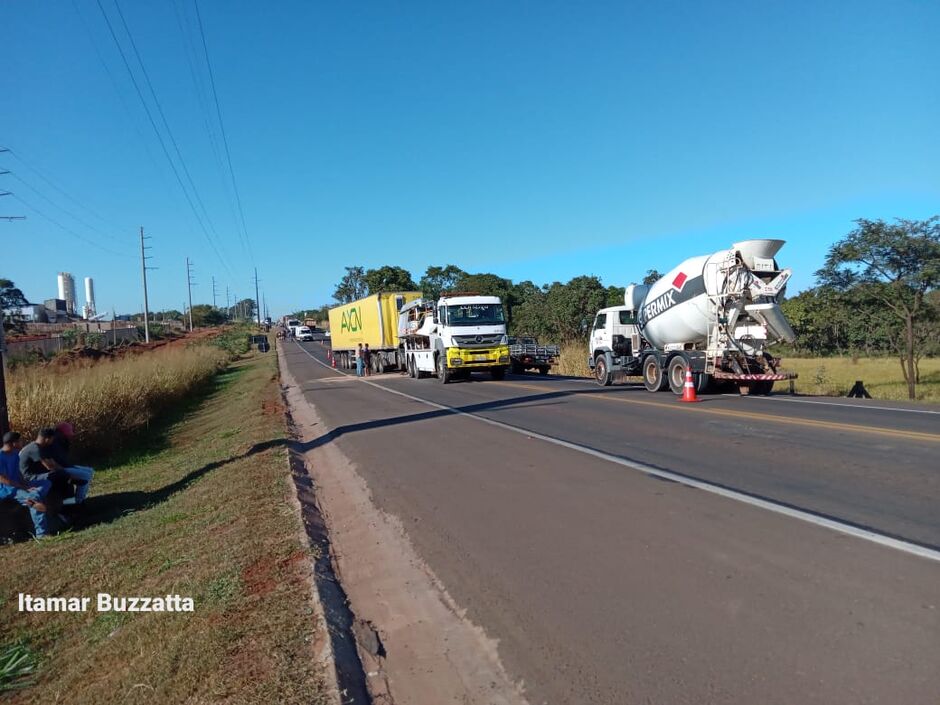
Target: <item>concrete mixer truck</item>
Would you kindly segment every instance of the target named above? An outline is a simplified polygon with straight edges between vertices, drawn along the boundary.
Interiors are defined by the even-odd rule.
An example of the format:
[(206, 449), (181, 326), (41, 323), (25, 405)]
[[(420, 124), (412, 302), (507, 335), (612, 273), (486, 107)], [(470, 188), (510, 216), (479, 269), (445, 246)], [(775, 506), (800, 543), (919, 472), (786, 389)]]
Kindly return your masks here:
[(625, 288), (624, 305), (606, 308), (598, 312), (591, 332), (589, 365), (597, 382), (604, 387), (626, 376), (641, 376), (647, 391), (656, 392), (667, 388), (680, 395), (689, 369), (699, 393), (721, 384), (736, 386), (742, 394), (769, 394), (775, 382), (796, 377), (779, 369), (780, 360), (768, 353), (769, 346), (782, 341), (793, 342), (796, 337), (779, 306), (792, 271), (778, 267), (775, 256), (785, 242), (780, 240), (758, 239), (735, 243), (731, 248), (686, 260), (650, 286), (631, 284)]

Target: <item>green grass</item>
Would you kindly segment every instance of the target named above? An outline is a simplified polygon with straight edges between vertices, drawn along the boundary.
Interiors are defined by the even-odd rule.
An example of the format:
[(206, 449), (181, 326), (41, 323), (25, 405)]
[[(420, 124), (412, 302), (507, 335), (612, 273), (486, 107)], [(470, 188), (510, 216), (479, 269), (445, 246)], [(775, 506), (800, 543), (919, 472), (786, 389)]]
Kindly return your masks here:
[[(857, 380), (861, 380), (873, 398), (887, 400), (908, 400), (908, 391), (899, 362), (894, 358), (870, 358), (830, 357), (826, 358), (785, 358), (782, 365), (787, 371), (796, 372), (799, 376), (796, 382), (796, 392), (804, 394), (816, 394), (832, 396), (845, 396)], [(917, 397), (919, 401), (940, 403), (940, 358), (920, 360), (921, 384), (917, 385)]]
[[(325, 703), (323, 680), (314, 665), (313, 645), (318, 632), (309, 597), (310, 552), (289, 498), (292, 491), (286, 457), (285, 432), (273, 355), (256, 355), (236, 363), (166, 428), (154, 427), (145, 446), (129, 449), (98, 469), (88, 506), (87, 524), (51, 540), (0, 547), (0, 640), (0, 645), (27, 644), (34, 682), (3, 696), (13, 703), (79, 702), (106, 705), (121, 703)], [(47, 596), (95, 596), (99, 591), (121, 596), (178, 594), (195, 598), (195, 613), (18, 613), (17, 592)]]

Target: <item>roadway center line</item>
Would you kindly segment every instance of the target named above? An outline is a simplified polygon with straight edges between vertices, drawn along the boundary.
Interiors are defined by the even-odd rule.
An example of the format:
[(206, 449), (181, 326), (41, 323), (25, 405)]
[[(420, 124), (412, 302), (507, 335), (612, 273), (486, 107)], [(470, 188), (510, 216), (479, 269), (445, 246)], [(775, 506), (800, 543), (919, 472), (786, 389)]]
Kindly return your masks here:
[[(776, 396), (766, 397), (743, 395), (744, 398), (760, 400), (768, 400), (777, 402), (798, 403), (817, 405), (827, 405), (850, 409), (867, 410), (865, 409), (891, 411), (909, 413), (940, 415), (940, 411), (902, 408), (875, 406), (861, 404), (843, 403), (811, 400), (807, 399), (797, 399), (784, 396)], [(741, 397), (742, 395), (728, 393), (721, 396), (737, 397)]]
[[(940, 551), (835, 520), (707, 482), (614, 455), (575, 443), (531, 431), (454, 407), (425, 399), (361, 378), (363, 383), (380, 390), (441, 410), (465, 417), (527, 437), (534, 438), (637, 471), (649, 476), (667, 480), (795, 519), (929, 560), (940, 562)], [(314, 361), (329, 370), (345, 375), (349, 375), (327, 365), (297, 343), (298, 347)]]
[[(663, 409), (709, 414), (751, 420), (761, 420), (778, 423), (866, 434), (874, 434), (927, 442), (940, 442), (940, 434), (916, 431), (909, 431), (837, 422), (780, 416), (759, 412), (750, 412), (706, 407), (675, 402), (668, 404), (647, 400), (617, 397), (606, 394), (588, 395), (589, 399), (628, 404), (651, 406)], [(490, 382), (490, 384), (497, 384), (545, 392), (544, 388), (526, 384), (505, 382)]]

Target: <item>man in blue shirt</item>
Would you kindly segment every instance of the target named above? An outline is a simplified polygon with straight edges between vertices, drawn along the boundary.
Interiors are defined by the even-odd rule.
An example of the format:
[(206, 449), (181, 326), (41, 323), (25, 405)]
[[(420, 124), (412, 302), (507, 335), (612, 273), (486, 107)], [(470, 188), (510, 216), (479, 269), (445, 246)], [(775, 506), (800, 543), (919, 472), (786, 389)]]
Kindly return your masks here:
[(36, 480), (29, 482), (24, 481), (19, 468), (19, 452), (21, 445), (21, 437), (19, 433), (11, 431), (4, 434), (2, 439), (3, 445), (0, 451), (0, 500), (12, 499), (29, 509), (33, 523), (35, 538), (42, 538), (47, 532), (46, 507), (42, 500), (52, 484), (47, 480)]

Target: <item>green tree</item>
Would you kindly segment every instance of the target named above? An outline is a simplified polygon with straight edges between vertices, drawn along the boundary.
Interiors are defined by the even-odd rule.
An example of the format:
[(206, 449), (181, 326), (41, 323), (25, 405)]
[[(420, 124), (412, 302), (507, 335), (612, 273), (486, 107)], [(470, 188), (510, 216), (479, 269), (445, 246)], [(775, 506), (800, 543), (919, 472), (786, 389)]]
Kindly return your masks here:
[(363, 278), (369, 295), (386, 292), (403, 291), (414, 291), (418, 288), (409, 272), (401, 267), (385, 265), (379, 268), (366, 271)]
[(580, 276), (572, 279), (566, 284), (555, 282), (548, 289), (546, 295), (546, 307), (548, 319), (559, 342), (569, 342), (584, 338), (597, 311), (606, 305), (608, 292), (597, 276)]
[(524, 281), (515, 285), (513, 294), (514, 304), (512, 310), (510, 329), (512, 335), (532, 335), (540, 338), (548, 338), (553, 337), (553, 331), (550, 325), (547, 313), (545, 291), (530, 281)]
[(650, 286), (658, 281), (663, 276), (658, 270), (654, 269), (648, 269), (643, 279), (642, 284)]
[(192, 317), (194, 327), (200, 327), (220, 325), (228, 320), (227, 315), (222, 311), (208, 304), (197, 304), (192, 307)]
[(445, 291), (453, 290), (462, 277), (468, 276), (466, 272), (454, 265), (448, 264), (443, 267), (429, 266), (418, 284), (418, 288), (422, 291), (424, 298), (431, 300), (437, 299)]
[(2, 315), (3, 326), (5, 331), (14, 330), (18, 332), (25, 330), (25, 322), (20, 314), (7, 310), (27, 306), (29, 302), (27, 300), (20, 289), (15, 286), (14, 282), (8, 279), (0, 278), (0, 315)]
[[(892, 224), (881, 220), (858, 219), (854, 230), (830, 248), (825, 266), (816, 273), (822, 283), (843, 292), (858, 287), (878, 305), (890, 311), (901, 324), (900, 361), (908, 387), (909, 399), (916, 399), (916, 361), (920, 352), (917, 330), (922, 320), (931, 314), (927, 296), (940, 282), (940, 215), (921, 221), (897, 219)], [(856, 311), (854, 315), (866, 315), (869, 311)]]
[(485, 296), (498, 296), (502, 301), (508, 322), (512, 321), (514, 307), (517, 303), (515, 288), (511, 280), (499, 276), (491, 273), (482, 273), (472, 274), (466, 273), (456, 281), (454, 288), (459, 292), (470, 293)]
[(363, 267), (358, 266), (352, 267), (345, 267), (346, 273), (342, 278), (336, 287), (333, 296), (335, 300), (341, 303), (349, 303), (365, 296), (368, 289), (365, 279), (365, 272)]

